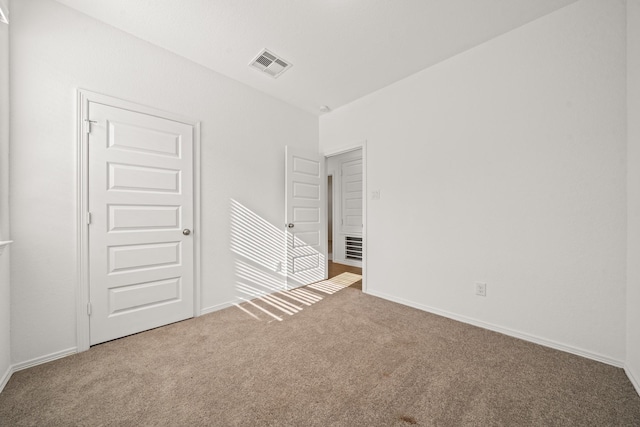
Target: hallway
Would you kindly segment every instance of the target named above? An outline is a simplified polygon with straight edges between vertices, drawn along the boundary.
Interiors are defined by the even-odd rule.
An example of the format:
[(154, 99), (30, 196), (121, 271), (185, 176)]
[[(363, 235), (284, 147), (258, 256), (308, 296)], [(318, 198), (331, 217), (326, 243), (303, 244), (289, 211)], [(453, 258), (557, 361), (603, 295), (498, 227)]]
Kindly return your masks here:
[[(358, 267), (355, 267), (342, 264), (334, 263), (330, 260), (328, 266), (329, 273), (328, 278), (330, 279), (336, 276), (345, 272), (353, 273), (355, 274), (362, 275), (362, 269)], [(362, 291), (362, 280), (360, 280), (349, 286), (357, 289)]]

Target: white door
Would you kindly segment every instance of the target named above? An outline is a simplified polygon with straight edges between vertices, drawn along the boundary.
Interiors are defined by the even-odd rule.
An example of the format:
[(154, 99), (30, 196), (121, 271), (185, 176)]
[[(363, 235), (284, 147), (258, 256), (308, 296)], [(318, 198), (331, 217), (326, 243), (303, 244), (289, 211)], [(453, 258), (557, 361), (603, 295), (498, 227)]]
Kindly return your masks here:
[(362, 159), (356, 159), (342, 163), (341, 174), (342, 179), (341, 188), (342, 197), (341, 204), (342, 211), (341, 220), (342, 225), (341, 230), (346, 233), (353, 233), (362, 234), (362, 196)]
[(325, 196), (324, 159), (317, 153), (286, 147), (286, 172), (285, 205), (286, 219), (285, 223), (286, 233), (286, 254), (288, 287), (294, 287), (302, 286), (326, 279), (325, 240), (326, 242)]
[(194, 245), (192, 232), (193, 220), (193, 158), (194, 126), (164, 118), (90, 101), (88, 109), (90, 123), (89, 146), (89, 250), (90, 344), (95, 344), (192, 317), (194, 308), (193, 263)]

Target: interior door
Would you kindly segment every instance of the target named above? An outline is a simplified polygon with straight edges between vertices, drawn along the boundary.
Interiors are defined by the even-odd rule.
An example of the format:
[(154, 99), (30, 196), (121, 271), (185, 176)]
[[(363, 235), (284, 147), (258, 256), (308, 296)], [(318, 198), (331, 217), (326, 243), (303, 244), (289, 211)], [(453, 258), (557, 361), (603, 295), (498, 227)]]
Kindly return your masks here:
[(348, 233), (356, 233), (361, 234), (363, 222), (362, 213), (363, 198), (362, 189), (362, 159), (356, 159), (342, 163), (341, 172), (342, 181), (341, 190), (341, 206), (342, 210), (341, 215), (341, 220), (342, 224), (341, 231)]
[(306, 285), (326, 278), (326, 247), (325, 195), (324, 158), (317, 153), (286, 147), (286, 186), (285, 190), (286, 198), (285, 210), (287, 282), (290, 288)]
[(89, 253), (90, 343), (95, 344), (188, 318), (194, 316), (193, 227), (193, 158), (194, 126), (165, 118), (90, 101), (89, 106)]

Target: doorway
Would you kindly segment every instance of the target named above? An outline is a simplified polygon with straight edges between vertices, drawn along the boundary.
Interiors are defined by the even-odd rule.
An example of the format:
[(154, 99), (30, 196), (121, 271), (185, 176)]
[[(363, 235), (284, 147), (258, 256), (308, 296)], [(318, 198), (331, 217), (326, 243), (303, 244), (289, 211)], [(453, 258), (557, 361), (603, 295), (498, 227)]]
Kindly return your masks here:
[(78, 319), (78, 350), (82, 351), (92, 345), (189, 318), (199, 314), (198, 270), (199, 242), (198, 161), (198, 123), (117, 99), (85, 91), (79, 91), (79, 158), (80, 168), (79, 211), (80, 258), (81, 272)]
[[(325, 155), (327, 192), (327, 239), (328, 257), (327, 270), (329, 279), (344, 273), (363, 275), (363, 268), (365, 260), (365, 188), (364, 149), (363, 145)], [(363, 281), (361, 280), (351, 286), (363, 290)]]

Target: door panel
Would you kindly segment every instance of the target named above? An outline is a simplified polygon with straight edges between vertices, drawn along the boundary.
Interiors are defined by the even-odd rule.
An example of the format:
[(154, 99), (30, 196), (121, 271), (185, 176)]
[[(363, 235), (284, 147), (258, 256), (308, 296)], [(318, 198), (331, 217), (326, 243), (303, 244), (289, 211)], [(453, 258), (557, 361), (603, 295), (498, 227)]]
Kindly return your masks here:
[(180, 171), (129, 165), (113, 163), (108, 163), (108, 174), (109, 190), (118, 190), (144, 192), (163, 192), (178, 193), (180, 188)]
[(169, 243), (161, 243), (138, 245), (114, 246), (109, 246), (109, 274), (123, 271), (141, 269), (164, 266), (179, 265), (181, 251), (180, 242), (173, 242)]
[(325, 208), (324, 159), (317, 153), (286, 147), (286, 204), (285, 208), (286, 216), (286, 229), (287, 267), (288, 287), (294, 287), (303, 286), (326, 278), (325, 243)]
[(118, 122), (111, 120), (109, 123), (109, 146), (122, 149), (150, 153), (148, 154), (163, 155), (173, 157), (178, 157), (180, 153), (181, 141), (180, 136), (169, 132), (164, 132), (153, 129), (141, 127), (135, 124)]
[(312, 270), (320, 267), (320, 255), (317, 253), (306, 255), (299, 255), (293, 258), (293, 272), (297, 274), (303, 272)]
[(109, 290), (109, 315), (122, 314), (136, 310), (147, 309), (154, 305), (175, 301), (179, 301), (181, 287), (180, 278), (173, 278), (171, 279), (117, 287)]
[[(294, 207), (292, 210), (292, 218), (295, 224), (310, 224), (314, 225), (318, 223), (320, 218), (320, 209), (317, 207)], [(300, 202), (299, 198), (297, 201)]]
[(293, 232), (294, 242), (294, 247), (299, 247), (305, 245), (317, 246), (320, 245), (320, 231), (308, 231), (306, 232)]
[(144, 229), (149, 230), (172, 229), (179, 229), (181, 221), (181, 206), (129, 205), (110, 205), (108, 216), (108, 232), (118, 231), (139, 230)]
[(95, 344), (188, 318), (193, 316), (193, 266), (194, 244), (192, 234), (184, 235), (182, 230), (193, 228), (193, 126), (168, 119), (103, 104), (89, 102), (89, 117), (92, 123), (89, 139), (89, 210), (92, 214), (89, 229), (89, 271), (91, 312), (90, 323), (90, 343)]

